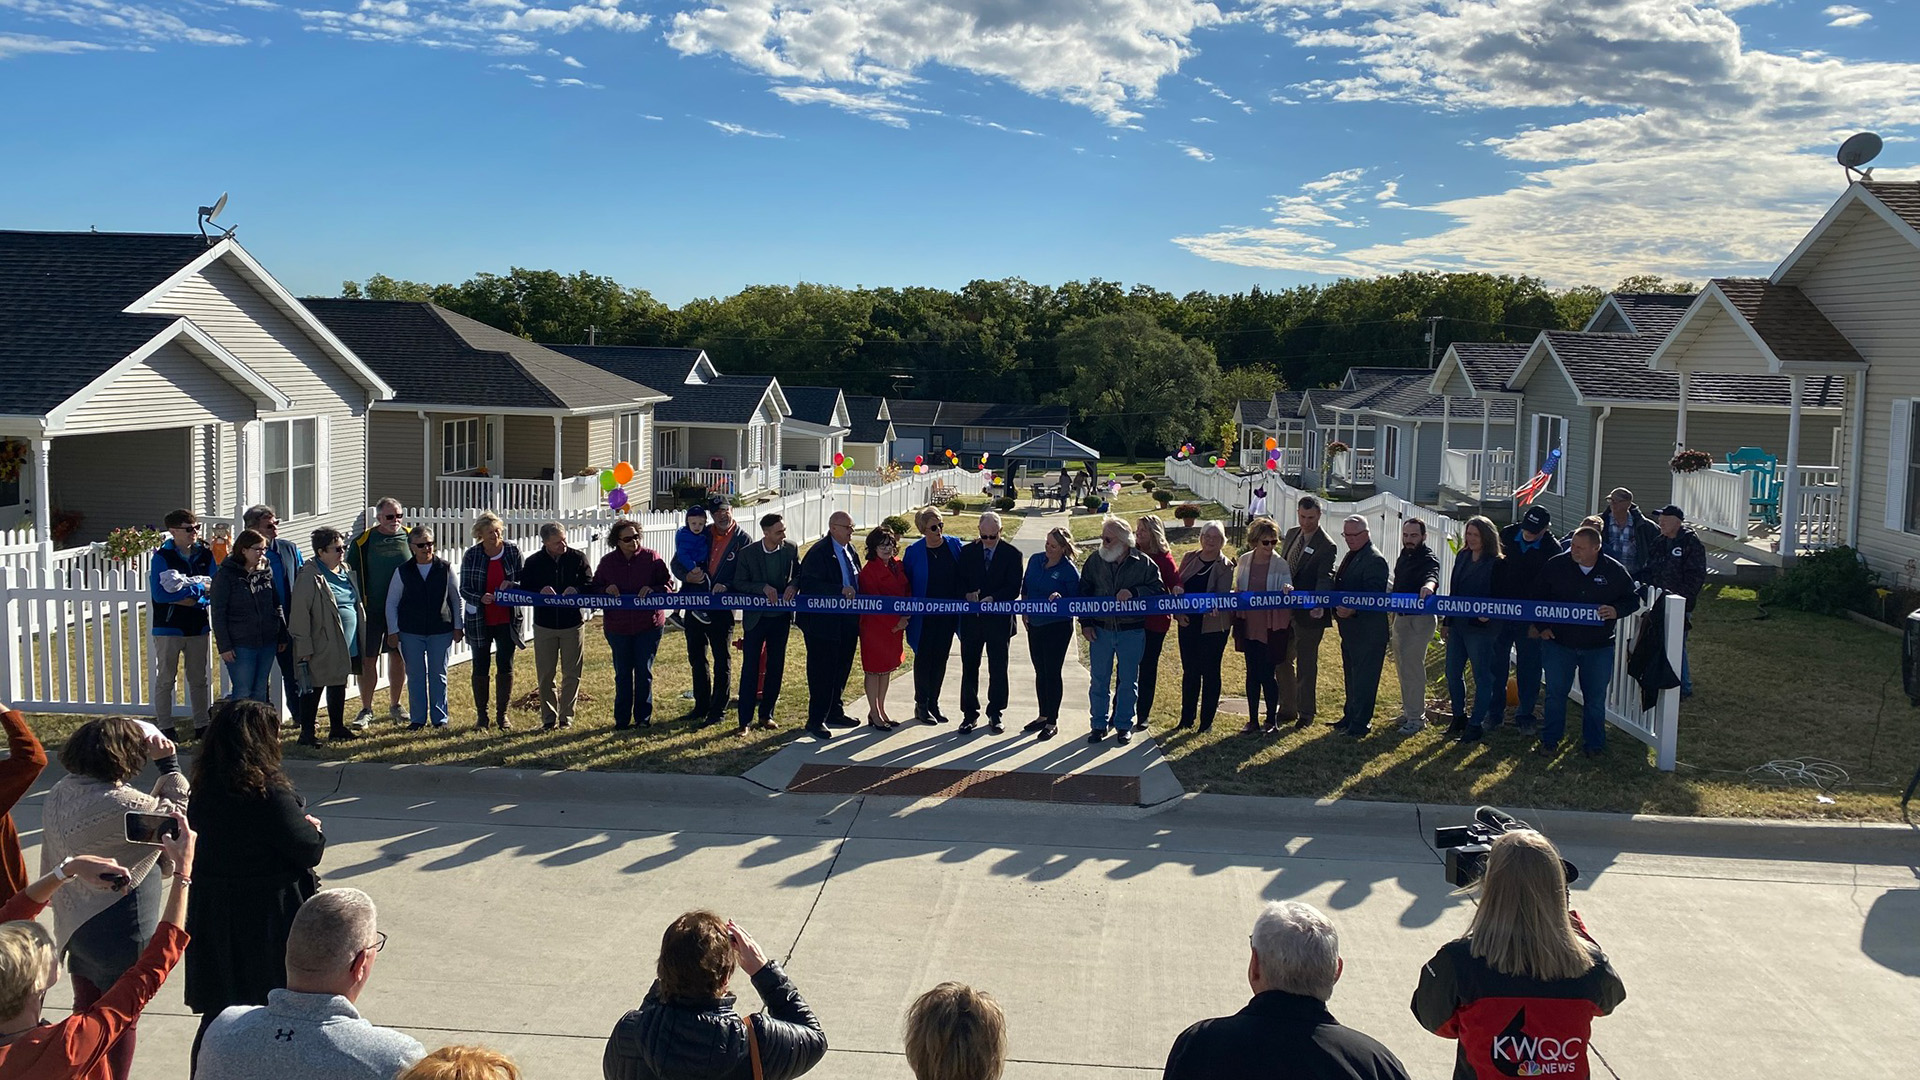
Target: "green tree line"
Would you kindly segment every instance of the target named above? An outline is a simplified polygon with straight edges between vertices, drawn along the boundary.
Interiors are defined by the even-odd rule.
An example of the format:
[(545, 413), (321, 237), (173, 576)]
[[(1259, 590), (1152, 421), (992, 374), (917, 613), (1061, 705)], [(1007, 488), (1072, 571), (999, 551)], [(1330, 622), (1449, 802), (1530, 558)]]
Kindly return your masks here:
[[(406, 281), (382, 275), (343, 284), (343, 297), (427, 301), (539, 342), (698, 347), (707, 350), (724, 373), (774, 375), (790, 385), (837, 385), (848, 392), (899, 397), (1070, 404), (1082, 430), (1105, 449), (1127, 452), (1189, 438), (1211, 447), (1237, 399), (1261, 397), (1277, 389), (1335, 385), (1350, 366), (1425, 367), (1454, 341), (1528, 341), (1542, 329), (1576, 329), (1590, 318), (1604, 292), (1594, 286), (1555, 291), (1536, 278), (1478, 273), (1415, 272), (1274, 290), (1175, 293), (1097, 279), (1054, 286), (1015, 279), (972, 281), (957, 290), (922, 287), (845, 288), (811, 283), (750, 286), (730, 296), (695, 299), (675, 308), (607, 276), (514, 268), (505, 274), (481, 273), (459, 284)], [(1618, 291), (1691, 291), (1692, 285), (1639, 276), (1619, 283)]]

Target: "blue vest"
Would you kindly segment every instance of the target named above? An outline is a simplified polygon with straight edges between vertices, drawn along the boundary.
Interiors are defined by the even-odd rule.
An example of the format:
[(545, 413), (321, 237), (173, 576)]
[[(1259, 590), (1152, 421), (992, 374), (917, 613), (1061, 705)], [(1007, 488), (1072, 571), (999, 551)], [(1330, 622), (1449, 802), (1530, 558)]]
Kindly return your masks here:
[(451, 567), (446, 561), (436, 558), (423, 580), (416, 562), (409, 562), (398, 569), (403, 591), (398, 606), (398, 626), (394, 628), (395, 632), (426, 636), (451, 633), (454, 628), (453, 613), (448, 610), (448, 589)]

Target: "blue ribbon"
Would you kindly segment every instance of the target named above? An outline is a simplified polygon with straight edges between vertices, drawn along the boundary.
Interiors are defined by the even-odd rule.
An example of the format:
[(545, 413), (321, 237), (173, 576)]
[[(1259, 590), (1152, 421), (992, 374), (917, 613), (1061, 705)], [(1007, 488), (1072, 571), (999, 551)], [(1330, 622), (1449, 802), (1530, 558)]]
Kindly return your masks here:
[(1281, 609), (1347, 608), (1365, 612), (1466, 617), (1503, 621), (1603, 625), (1597, 606), (1493, 598), (1434, 596), (1423, 599), (1416, 594), (1366, 593), (1336, 591), (1302, 592), (1191, 593), (1180, 596), (1158, 595), (1123, 601), (1100, 597), (1064, 597), (1059, 600), (975, 601), (862, 595), (855, 597), (798, 595), (789, 601), (771, 601), (761, 594), (656, 592), (647, 596), (602, 594), (544, 595), (517, 589), (502, 589), (495, 593), (497, 603), (516, 606), (651, 610), (732, 610), (916, 616), (937, 615), (1022, 615), (1135, 618), (1150, 615), (1206, 614), (1212, 612)]

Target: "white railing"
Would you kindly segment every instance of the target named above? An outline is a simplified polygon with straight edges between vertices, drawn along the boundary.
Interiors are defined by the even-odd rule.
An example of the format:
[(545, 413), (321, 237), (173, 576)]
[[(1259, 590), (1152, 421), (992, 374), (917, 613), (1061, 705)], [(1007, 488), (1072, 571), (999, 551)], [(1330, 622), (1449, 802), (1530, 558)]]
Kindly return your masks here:
[(1821, 550), (1842, 545), (1845, 541), (1845, 494), (1838, 466), (1800, 466), (1798, 470), (1798, 511), (1794, 519), (1797, 526), (1796, 550), (1803, 551)]
[(1686, 510), (1689, 521), (1695, 525), (1739, 542), (1747, 541), (1750, 533), (1750, 477), (1726, 471), (1718, 465), (1710, 469), (1673, 473), (1672, 502)]
[(782, 470), (778, 489), (783, 492), (820, 489), (825, 490), (838, 490), (851, 486), (878, 485), (886, 482), (881, 472), (870, 470), (852, 470), (839, 477), (835, 477), (831, 469), (818, 470)]
[[(441, 476), (437, 478), (435, 506), (482, 508), (502, 513), (521, 512), (543, 513), (555, 511), (555, 484), (551, 481), (471, 476)], [(561, 482), (562, 497), (558, 510), (586, 510), (597, 506), (601, 499), (596, 477), (570, 477)]]
[[(1639, 614), (1616, 623), (1614, 664), (1606, 702), (1608, 721), (1655, 749), (1657, 768), (1670, 772), (1676, 769), (1680, 691), (1678, 686), (1661, 691), (1653, 709), (1642, 709), (1641, 688), (1628, 672), (1628, 664), (1643, 622)], [(1668, 662), (1677, 676), (1682, 669), (1686, 613), (1685, 598), (1663, 593), (1661, 616), (1666, 620), (1664, 641)], [(1579, 721), (1570, 707), (1568, 719), (1569, 738), (1578, 739)], [(1583, 701), (1576, 679), (1569, 697), (1575, 701)]]
[[(38, 550), (15, 552), (26, 564), (0, 564), (0, 699), (26, 711), (89, 714), (150, 713), (151, 613), (148, 573), (150, 553), (123, 563), (110, 561), (95, 549), (83, 547), (57, 553), (49, 565), (39, 561)], [(792, 493), (754, 506), (754, 516), (774, 511), (785, 516), (790, 536), (802, 543), (825, 534), (828, 517), (837, 509), (851, 513), (859, 529), (871, 528), (892, 515), (908, 516), (926, 503), (936, 482), (972, 495), (983, 490), (977, 473), (942, 470), (887, 483)], [(528, 553), (540, 546), (539, 528), (551, 519), (566, 527), (569, 543), (595, 564), (606, 551), (605, 536), (615, 517), (600, 507), (559, 512), (513, 512), (501, 514), (507, 539)], [(485, 507), (405, 508), (406, 525), (428, 525), (447, 542), (446, 557), (456, 561), (467, 544), (473, 520)], [(684, 521), (679, 512), (665, 511), (626, 515), (641, 526), (645, 544), (664, 555), (672, 552), (674, 533)], [(465, 644), (454, 645), (448, 662), (459, 665), (471, 658)], [(213, 685), (221, 688), (224, 676), (216, 672)], [(280, 695), (279, 679), (273, 679), (274, 695)], [(185, 695), (184, 678), (175, 693)], [(742, 521), (751, 534), (755, 524)]]
[(1354, 483), (1358, 485), (1372, 485), (1375, 481), (1375, 470), (1376, 454), (1372, 448), (1362, 448), (1349, 452), (1355, 459)]
[(757, 494), (768, 489), (765, 479), (765, 470), (760, 466), (751, 466), (737, 470), (717, 469), (655, 468), (655, 491), (662, 494), (670, 493), (676, 485), (684, 482), (703, 487), (711, 494), (738, 495), (742, 496)]
[[(1279, 460), (1279, 472), (1290, 474), (1299, 474), (1301, 464), (1301, 449), (1297, 447), (1278, 448)], [(1268, 455), (1268, 451), (1257, 448), (1241, 450), (1239, 464), (1242, 469), (1258, 469), (1263, 471)]]
[(1440, 480), (1441, 488), (1475, 497), (1479, 495), (1483, 472), (1485, 477), (1485, 499), (1490, 500), (1504, 500), (1512, 497), (1515, 484), (1515, 455), (1513, 450), (1496, 449), (1489, 451), (1445, 449), (1443, 453)]

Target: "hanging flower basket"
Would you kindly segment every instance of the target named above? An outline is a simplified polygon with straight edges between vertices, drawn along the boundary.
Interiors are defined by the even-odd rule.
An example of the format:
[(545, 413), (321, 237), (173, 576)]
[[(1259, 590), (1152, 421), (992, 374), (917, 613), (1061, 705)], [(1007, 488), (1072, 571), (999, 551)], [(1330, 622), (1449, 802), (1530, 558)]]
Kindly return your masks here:
[(1351, 449), (1348, 445), (1341, 441), (1336, 440), (1328, 444), (1325, 449), (1326, 454), (1329, 459), (1345, 454)]
[(21, 440), (0, 440), (0, 482), (12, 483), (18, 480), (29, 453), (28, 443)]
[(1676, 473), (1688, 473), (1702, 471), (1711, 469), (1714, 463), (1713, 458), (1705, 452), (1693, 449), (1686, 449), (1675, 454), (1670, 463), (1671, 470)]
[(160, 532), (151, 528), (130, 526), (113, 530), (102, 544), (108, 557), (121, 562), (136, 561), (143, 553), (157, 548), (164, 538)]

